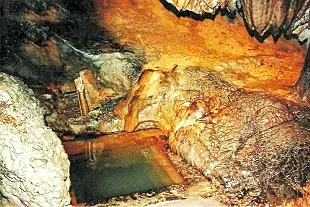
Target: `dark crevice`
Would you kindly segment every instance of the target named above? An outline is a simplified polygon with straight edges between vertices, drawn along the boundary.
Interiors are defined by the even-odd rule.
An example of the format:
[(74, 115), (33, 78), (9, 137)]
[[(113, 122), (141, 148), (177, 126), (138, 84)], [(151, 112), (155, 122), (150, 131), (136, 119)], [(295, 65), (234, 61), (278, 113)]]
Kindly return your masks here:
[[(1, 23), (0, 55), (1, 71), (14, 75), (28, 81), (37, 83), (46, 82), (56, 82), (68, 78), (68, 73), (60, 66), (52, 67), (31, 62), (24, 54), (24, 48), (29, 43), (33, 43), (41, 48), (47, 46), (47, 42), (58, 36), (64, 39), (75, 48), (82, 51), (93, 55), (101, 53), (106, 50), (109, 51), (122, 51), (122, 46), (115, 42), (113, 36), (103, 28), (97, 24), (95, 16), (95, 10), (93, 4), (88, 0), (60, 0), (56, 1), (42, 0), (31, 1), (27, 0), (19, 1), (5, 0), (0, 2)], [(44, 21), (29, 21), (25, 19), (25, 15), (30, 11), (40, 15), (46, 15), (46, 12), (52, 9), (57, 10), (57, 15), (58, 21), (54, 22)], [(16, 63), (22, 61), (22, 72), (15, 68), (20, 66)], [(82, 63), (80, 70), (90, 63)]]
[(299, 95), (303, 102), (310, 103), (310, 48), (308, 45), (308, 50), (306, 56), (304, 66), (302, 70), (299, 78), (295, 86), (296, 89), (299, 94)]

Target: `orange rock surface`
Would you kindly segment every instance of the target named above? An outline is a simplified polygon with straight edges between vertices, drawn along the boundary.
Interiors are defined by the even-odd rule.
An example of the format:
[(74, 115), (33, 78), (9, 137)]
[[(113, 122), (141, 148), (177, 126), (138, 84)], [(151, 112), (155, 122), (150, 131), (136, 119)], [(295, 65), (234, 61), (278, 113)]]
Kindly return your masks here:
[(233, 20), (217, 15), (214, 20), (208, 19), (201, 21), (188, 17), (179, 17), (172, 12), (166, 9), (159, 0), (93, 0), (96, 10), (99, 24), (109, 30), (119, 43), (128, 45), (135, 48), (139, 48), (145, 51), (147, 59), (147, 63), (144, 68), (157, 68), (161, 70), (169, 70), (176, 65), (181, 69), (191, 65), (201, 66), (216, 70), (223, 74), (227, 80), (239, 87), (254, 91), (265, 91), (289, 99), (296, 100), (296, 95), (292, 88), (298, 78), (304, 63), (305, 52), (304, 47), (300, 45), (294, 40), (288, 40), (281, 38), (275, 43), (271, 37), (267, 39), (262, 43), (258, 42), (255, 38), (250, 36), (244, 26), (242, 18), (238, 17)]

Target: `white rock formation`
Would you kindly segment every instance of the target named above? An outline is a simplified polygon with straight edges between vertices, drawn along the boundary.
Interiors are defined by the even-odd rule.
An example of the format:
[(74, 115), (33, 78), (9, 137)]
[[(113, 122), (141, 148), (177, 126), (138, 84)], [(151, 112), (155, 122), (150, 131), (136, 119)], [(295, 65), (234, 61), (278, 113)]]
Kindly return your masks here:
[(23, 83), (16, 78), (10, 76), (4, 73), (0, 73), (0, 206), (10, 206), (14, 205), (19, 206), (43, 207), (70, 206), (69, 186), (70, 188), (69, 167), (70, 163), (59, 138), (55, 134), (52, 130), (45, 126), (43, 116), (43, 111), (39, 106), (38, 100), (34, 99), (34, 93)]

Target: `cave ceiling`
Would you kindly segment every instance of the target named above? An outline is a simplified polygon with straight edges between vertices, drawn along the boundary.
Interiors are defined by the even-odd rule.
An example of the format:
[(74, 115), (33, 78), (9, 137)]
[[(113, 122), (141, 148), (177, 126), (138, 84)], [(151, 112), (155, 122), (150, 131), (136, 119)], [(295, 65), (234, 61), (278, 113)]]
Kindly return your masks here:
[(213, 69), (221, 73), (230, 81), (240, 87), (254, 91), (263, 91), (271, 93), (291, 99), (296, 99), (292, 87), (298, 78), (305, 61), (305, 44), (300, 44), (295, 39), (288, 40), (282, 36), (279, 38), (274, 38), (270, 35), (265, 39), (255, 36), (245, 25), (243, 18), (239, 16), (229, 18), (223, 14), (213, 15), (206, 14), (198, 15), (194, 13), (186, 11), (178, 11), (172, 6), (163, 1), (152, 0), (150, 1), (110, 1), (94, 0), (98, 21), (101, 26), (108, 29), (112, 33), (119, 43), (143, 48), (146, 54), (147, 62), (142, 68), (157, 68), (161, 70), (169, 70), (175, 66), (179, 68), (183, 68), (190, 65), (195, 65)]
[[(250, 91), (261, 91), (271, 93), (287, 99), (298, 101), (298, 97), (293, 88), (297, 81), (305, 62), (306, 50), (306, 41), (300, 42), (290, 36), (270, 35), (269, 29), (285, 23), (277, 4), (273, 4), (275, 12), (270, 15), (277, 20), (263, 26), (264, 20), (256, 21), (255, 15), (267, 9), (245, 1), (241, 1), (245, 11), (244, 15), (253, 21), (244, 22), (244, 18), (237, 13), (238, 8), (231, 7), (237, 3), (228, 1), (221, 7), (226, 8), (233, 13), (218, 9), (219, 4), (210, 2), (208, 8), (215, 8), (207, 12), (196, 11), (189, 1), (180, 2), (152, 0), (148, 1), (137, 0), (115, 1), (107, 0), (77, 1), (62, 0), (57, 3), (50, 1), (38, 1), (37, 3), (12, 1), (3, 1), (2, 6), (4, 17), (2, 24), (5, 29), (2, 36), (2, 64), (7, 65), (8, 59), (14, 59), (16, 66), (4, 67), (4, 71), (8, 71), (12, 74), (17, 73), (26, 79), (52, 82), (72, 80), (77, 77), (77, 72), (85, 68), (92, 68), (91, 62), (69, 54), (79, 51), (87, 52), (91, 55), (109, 51), (128, 50), (143, 56), (138, 67), (145, 69), (170, 70), (174, 68), (182, 69), (188, 66), (202, 66), (219, 72), (235, 85)], [(262, 37), (251, 30), (255, 25), (260, 33), (267, 33)], [(64, 48), (67, 43), (76, 49), (69, 52)], [(298, 7), (292, 3), (291, 7)], [(32, 72), (28, 72), (27, 65)], [(195, 3), (202, 4), (200, 0)], [(47, 75), (36, 75), (38, 73)], [(16, 67), (20, 68), (17, 72)]]

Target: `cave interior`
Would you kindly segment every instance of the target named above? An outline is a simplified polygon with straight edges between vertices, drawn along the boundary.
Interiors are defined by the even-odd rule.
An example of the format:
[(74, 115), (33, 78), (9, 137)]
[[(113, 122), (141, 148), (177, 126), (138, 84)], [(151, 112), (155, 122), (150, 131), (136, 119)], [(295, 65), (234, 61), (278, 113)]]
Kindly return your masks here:
[[(298, 35), (285, 33), (283, 26), (278, 29), (272, 26), (262, 34), (252, 29), (245, 19), (244, 6), (231, 11), (224, 6), (214, 9), (213, 13), (197, 13), (178, 7), (183, 2), (183, 8), (191, 1), (137, 0), (5, 0), (1, 2), (1, 72), (18, 78), (33, 90), (44, 112), (44, 123), (59, 137), (70, 162), (70, 201), (73, 206), (148, 206), (167, 206), (176, 201), (184, 202), (184, 206), (262, 205), (268, 203), (284, 206), (297, 206), (310, 205), (309, 188), (307, 184), (310, 173), (310, 136), (310, 83), (309, 36), (298, 40)], [(268, 166), (245, 164), (239, 169), (233, 158), (245, 163), (253, 161), (244, 158), (254, 156), (253, 162), (270, 162), (293, 156), (291, 162), (299, 162), (294, 172), (297, 176), (293, 195), (279, 192), (292, 190), (285, 188), (263, 189), (265, 196), (248, 196), (251, 187), (247, 186), (232, 192), (228, 191), (224, 184), (217, 184), (212, 173), (208, 174), (196, 156), (204, 150), (194, 139), (186, 144), (186, 136), (208, 136), (204, 141), (211, 155), (206, 157), (224, 163), (216, 172), (239, 170), (245, 168), (254, 171)], [(270, 169), (278, 179), (272, 180), (282, 186), (286, 171), (276, 167)], [(256, 152), (261, 149), (250, 150), (258, 143), (277, 152)], [(309, 27), (310, 1), (303, 1), (306, 19)], [(235, 155), (223, 153), (232, 147)], [(295, 156), (294, 143), (305, 148), (298, 148)], [(223, 1), (225, 2), (248, 2), (249, 1)], [(199, 151), (191, 154), (190, 149)], [(0, 119), (6, 119), (0, 112)], [(216, 134), (210, 136), (203, 133)], [(263, 181), (257, 185), (264, 185)]]

